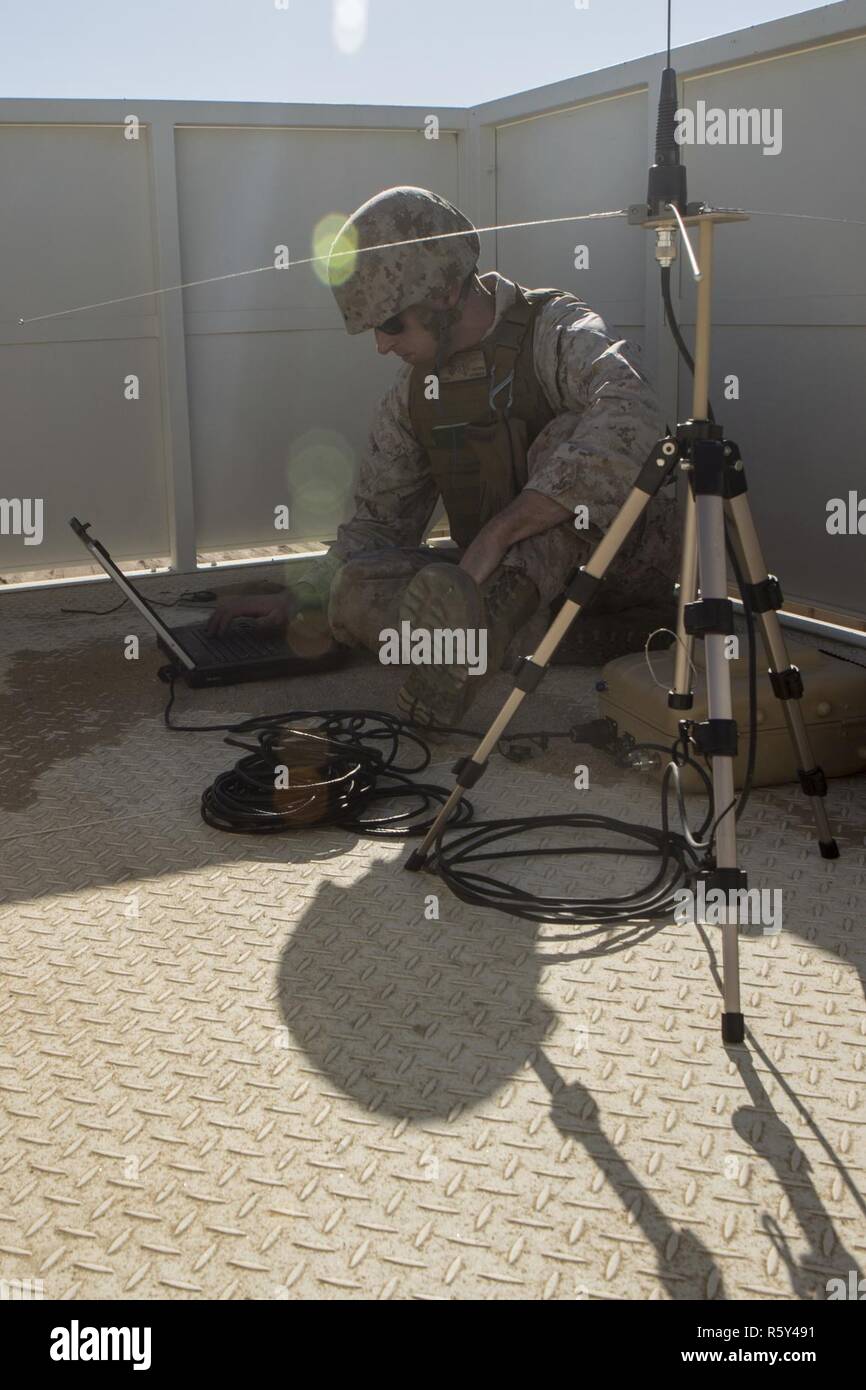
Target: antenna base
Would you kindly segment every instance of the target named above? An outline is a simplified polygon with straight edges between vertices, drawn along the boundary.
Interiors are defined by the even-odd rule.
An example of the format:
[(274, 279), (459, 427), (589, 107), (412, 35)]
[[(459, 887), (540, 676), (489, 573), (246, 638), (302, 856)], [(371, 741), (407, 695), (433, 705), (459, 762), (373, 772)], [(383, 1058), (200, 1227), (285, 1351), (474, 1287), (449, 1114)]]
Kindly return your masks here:
[(677, 163), (656, 163), (649, 169), (648, 182), (647, 204), (650, 217), (663, 215), (669, 204), (674, 204), (683, 216), (687, 208), (687, 171), (684, 165)]
[[(631, 225), (643, 225), (651, 220), (655, 223), (659, 222), (676, 223), (674, 216), (666, 207), (657, 212), (652, 211), (648, 203), (630, 204), (627, 211), (627, 222)], [(686, 205), (685, 211), (681, 209), (681, 213), (684, 218), (690, 218), (700, 217), (706, 210), (706, 205), (701, 202), (694, 202)]]

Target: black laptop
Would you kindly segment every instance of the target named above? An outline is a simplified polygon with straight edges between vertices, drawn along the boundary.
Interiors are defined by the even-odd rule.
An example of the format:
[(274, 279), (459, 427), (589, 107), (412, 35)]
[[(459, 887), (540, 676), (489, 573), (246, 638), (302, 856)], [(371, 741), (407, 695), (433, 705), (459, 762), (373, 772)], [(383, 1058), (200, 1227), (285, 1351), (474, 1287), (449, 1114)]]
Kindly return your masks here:
[(130, 602), (134, 605), (156, 633), (158, 646), (166, 654), (175, 670), (190, 686), (224, 685), (331, 669), (343, 664), (349, 649), (337, 645), (325, 655), (313, 658), (304, 658), (291, 651), (280, 635), (264, 635), (252, 620), (236, 618), (222, 636), (208, 635), (206, 623), (170, 628), (120, 570), (102, 544), (89, 533), (90, 523), (82, 523), (73, 516), (69, 524), (89, 551)]

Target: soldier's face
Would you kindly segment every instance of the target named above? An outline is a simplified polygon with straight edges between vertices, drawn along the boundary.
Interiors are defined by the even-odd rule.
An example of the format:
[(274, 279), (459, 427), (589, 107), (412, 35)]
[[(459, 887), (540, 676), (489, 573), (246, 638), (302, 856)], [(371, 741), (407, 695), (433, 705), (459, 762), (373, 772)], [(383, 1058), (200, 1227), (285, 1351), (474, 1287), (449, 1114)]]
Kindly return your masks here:
[(386, 332), (379, 327), (374, 330), (377, 349), (382, 356), (392, 352), (411, 366), (433, 364), (435, 360), (437, 341), (433, 334), (423, 326), (420, 317), (414, 308), (406, 308), (398, 315), (401, 332)]

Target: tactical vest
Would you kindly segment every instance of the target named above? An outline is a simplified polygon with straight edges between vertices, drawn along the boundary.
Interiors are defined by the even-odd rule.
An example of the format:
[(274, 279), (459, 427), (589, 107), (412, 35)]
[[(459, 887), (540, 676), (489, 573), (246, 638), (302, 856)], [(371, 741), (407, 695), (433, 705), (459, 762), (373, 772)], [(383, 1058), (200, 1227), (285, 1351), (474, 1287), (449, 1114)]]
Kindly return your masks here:
[(489, 520), (511, 502), (527, 482), (527, 452), (534, 439), (554, 415), (533, 369), (534, 326), (542, 305), (563, 292), (554, 289), (526, 290), (518, 285), (516, 300), (478, 347), (457, 354), (443, 368), (439, 377), (439, 400), (425, 399), (425, 384), (430, 368), (414, 367), (409, 382), (409, 411), (413, 434), (423, 449), (445, 505), (453, 540), (464, 549)]

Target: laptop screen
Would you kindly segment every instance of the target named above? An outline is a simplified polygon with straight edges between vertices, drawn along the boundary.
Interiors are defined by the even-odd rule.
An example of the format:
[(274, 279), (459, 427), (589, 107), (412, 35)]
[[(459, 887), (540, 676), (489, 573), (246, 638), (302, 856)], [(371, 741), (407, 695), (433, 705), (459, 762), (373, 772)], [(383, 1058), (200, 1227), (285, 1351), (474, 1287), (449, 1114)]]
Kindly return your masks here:
[(162, 640), (178, 658), (187, 669), (194, 669), (195, 664), (193, 660), (184, 650), (156, 612), (119, 569), (106, 550), (77, 518), (73, 516), (69, 523), (75, 533), (104, 570), (133, 604)]

